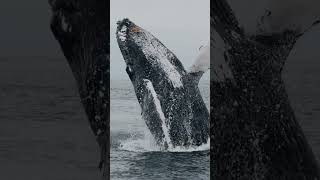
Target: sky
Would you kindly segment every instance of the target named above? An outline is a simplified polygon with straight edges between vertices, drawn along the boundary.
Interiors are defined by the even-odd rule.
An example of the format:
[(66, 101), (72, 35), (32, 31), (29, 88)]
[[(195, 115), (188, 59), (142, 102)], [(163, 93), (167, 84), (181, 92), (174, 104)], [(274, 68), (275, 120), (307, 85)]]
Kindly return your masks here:
[[(111, 0), (111, 17), (110, 28), (111, 38), (110, 47), (111, 52), (110, 57), (111, 61), (110, 65), (111, 69), (111, 78), (116, 80), (121, 79), (129, 80), (129, 79), (125, 71), (126, 66), (116, 40), (116, 22), (124, 18), (128, 18), (136, 24), (150, 32), (154, 35), (168, 48), (178, 57), (186, 69), (189, 69), (199, 53), (200, 46), (208, 44), (210, 37), (210, 10), (209, 8), (210, 4), (209, 0), (146, 0)], [(209, 77), (208, 72), (205, 77)]]
[[(125, 65), (122, 56), (116, 43), (115, 35), (116, 21), (128, 17), (138, 25), (148, 30), (161, 40), (167, 47), (175, 53), (182, 62), (187, 70), (197, 55), (199, 47), (208, 42), (209, 34), (209, 0), (134, 0), (110, 0), (111, 6), (111, 22), (110, 26), (111, 40), (111, 78), (127, 78), (125, 71)], [(0, 30), (0, 57), (44, 57), (65, 60), (58, 43), (54, 38), (50, 30), (50, 20), (51, 12), (47, 0), (34, 0), (30, 1), (10, 0), (10, 1), (0, 1), (0, 22), (2, 22)], [(280, 6), (287, 11), (278, 11), (277, 13), (297, 12), (299, 14), (310, 13), (315, 14), (319, 13), (318, 9), (320, 1), (316, 0), (305, 0), (300, 6), (301, 0), (282, 0), (281, 2), (276, 0), (228, 0), (237, 15), (244, 26), (254, 26), (256, 23), (257, 15), (267, 8), (281, 9)], [(315, 28), (309, 33), (311, 38), (303, 38), (298, 45), (305, 50), (317, 50), (320, 36), (319, 33), (319, 26)], [(285, 6), (289, 1), (298, 4), (295, 9), (287, 9)], [(313, 56), (315, 51), (308, 53), (308, 55)]]

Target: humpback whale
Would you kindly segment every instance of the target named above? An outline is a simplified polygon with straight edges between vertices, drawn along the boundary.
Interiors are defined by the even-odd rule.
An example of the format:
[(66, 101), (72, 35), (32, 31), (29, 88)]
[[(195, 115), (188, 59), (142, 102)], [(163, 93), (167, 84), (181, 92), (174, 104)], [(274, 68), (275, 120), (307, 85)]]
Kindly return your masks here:
[(211, 116), (210, 161), (212, 169), (211, 179), (236, 179), (259, 180), (283, 179), (298, 180), (304, 179), (311, 180), (320, 179), (320, 173), (318, 163), (298, 122), (292, 109), (282, 76), (282, 72), (285, 62), (296, 42), (303, 32), (298, 29), (284, 29), (270, 33), (269, 28), (253, 35), (248, 34), (240, 25), (236, 16), (226, 0), (213, 0), (211, 6), (211, 23), (213, 27), (211, 32), (212, 64), (210, 88)]
[(92, 0), (70, 0), (66, 1), (62, 0), (49, 0), (52, 12), (52, 17), (50, 25), (52, 33), (58, 42), (74, 76), (78, 89), (80, 98), (87, 116), (91, 128), (99, 146), (101, 156), (99, 166), (102, 171), (102, 175), (104, 179), (110, 179), (109, 174), (109, 157), (110, 151), (109, 147), (110, 141), (109, 125), (110, 119), (110, 93), (109, 89), (110, 85), (109, 70), (109, 58), (110, 53), (109, 42), (110, 33), (109, 35), (108, 1)]
[[(193, 145), (198, 146), (208, 141), (209, 135), (209, 114), (198, 88), (198, 83), (205, 70), (202, 66), (197, 65), (188, 72), (187, 72), (178, 58), (155, 37), (147, 31), (136, 25), (127, 18), (118, 22), (116, 35), (119, 47), (121, 51), (126, 64), (126, 71), (132, 83), (139, 103), (142, 111), (142, 116), (145, 121), (148, 128), (159, 146), (166, 149), (178, 146), (188, 146)], [(201, 55), (199, 59), (203, 59)]]

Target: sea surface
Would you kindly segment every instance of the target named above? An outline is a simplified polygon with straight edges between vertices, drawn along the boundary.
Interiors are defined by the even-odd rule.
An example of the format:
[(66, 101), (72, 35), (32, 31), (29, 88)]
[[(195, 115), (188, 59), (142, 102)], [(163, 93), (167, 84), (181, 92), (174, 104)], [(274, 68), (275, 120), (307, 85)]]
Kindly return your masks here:
[[(100, 179), (100, 173), (98, 169), (99, 155), (98, 146), (91, 130), (79, 98), (77, 88), (71, 72), (65, 59), (52, 59), (44, 57), (9, 57), (0, 59), (0, 180), (96, 180)], [(111, 91), (112, 96), (111, 127), (112, 142), (111, 153), (111, 179), (170, 179), (170, 177), (181, 177), (175, 179), (209, 179), (209, 156), (205, 146), (191, 153), (184, 150), (177, 152), (158, 152), (148, 137), (148, 132), (140, 116), (140, 110), (129, 81), (123, 81), (118, 85), (112, 84)], [(320, 159), (320, 66), (317, 46), (313, 50), (307, 49), (308, 53), (295, 52), (288, 62), (284, 71), (284, 77), (290, 100), (298, 120), (302, 127), (316, 155)], [(203, 97), (207, 100), (207, 94)], [(206, 89), (205, 85), (200, 88)]]
[[(141, 110), (139, 105), (130, 80), (111, 80), (111, 122), (110, 126), (111, 132), (111, 174), (111, 180), (171, 180), (175, 179), (180, 180), (209, 180), (210, 170), (209, 164), (210, 160), (209, 151), (209, 143), (199, 147), (187, 148), (177, 148), (167, 151), (161, 151), (154, 143), (154, 141), (144, 121), (141, 117)], [(201, 81), (199, 86), (206, 104), (209, 108), (210, 91), (209, 80), (208, 78)]]
[(0, 180), (19, 180), (23, 179), (30, 180), (96, 180), (101, 179), (98, 168), (99, 160), (99, 155), (98, 146), (91, 130), (79, 98), (77, 87), (67, 63), (64, 59), (50, 59), (42, 57), (30, 57), (14, 58), (0, 58)]

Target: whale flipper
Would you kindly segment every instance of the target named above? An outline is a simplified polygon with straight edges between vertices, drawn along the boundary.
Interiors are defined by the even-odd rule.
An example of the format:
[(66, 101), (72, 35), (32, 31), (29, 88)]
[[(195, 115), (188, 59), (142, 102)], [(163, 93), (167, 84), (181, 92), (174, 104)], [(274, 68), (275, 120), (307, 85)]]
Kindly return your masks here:
[(210, 46), (209, 44), (205, 46), (201, 46), (199, 55), (197, 57), (190, 69), (188, 74), (192, 81), (193, 80), (197, 85), (199, 82), (199, 81), (204, 73), (210, 69)]
[(146, 94), (142, 97), (138, 97), (139, 102), (141, 106), (142, 111), (142, 115), (146, 123), (146, 124), (151, 131), (157, 143), (162, 145), (164, 146), (161, 146), (166, 148), (171, 147), (170, 137), (169, 134), (166, 123), (166, 119), (156, 92), (151, 81), (147, 79), (143, 79), (143, 83), (140, 87), (140, 91), (142, 91)]

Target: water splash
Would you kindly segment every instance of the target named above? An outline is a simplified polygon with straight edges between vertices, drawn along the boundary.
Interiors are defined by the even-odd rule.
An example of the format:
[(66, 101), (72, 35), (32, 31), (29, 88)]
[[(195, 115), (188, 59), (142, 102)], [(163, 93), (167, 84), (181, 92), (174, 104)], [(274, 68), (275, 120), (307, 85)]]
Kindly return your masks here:
[(155, 141), (152, 136), (149, 132), (145, 131), (142, 137), (138, 137), (132, 136), (130, 138), (123, 140), (120, 141), (119, 149), (122, 150), (134, 152), (145, 152), (160, 151), (159, 145), (158, 147), (155, 142)]
[(183, 147), (185, 146), (170, 147), (166, 150), (165, 150), (157, 145), (156, 144), (154, 139), (148, 130), (146, 130), (143, 136), (138, 138), (134, 136), (132, 136), (129, 138), (125, 140), (120, 141), (119, 149), (121, 150), (135, 152), (187, 152), (202, 151), (206, 151), (210, 149), (210, 140), (207, 141), (208, 143), (199, 146), (195, 146)]

